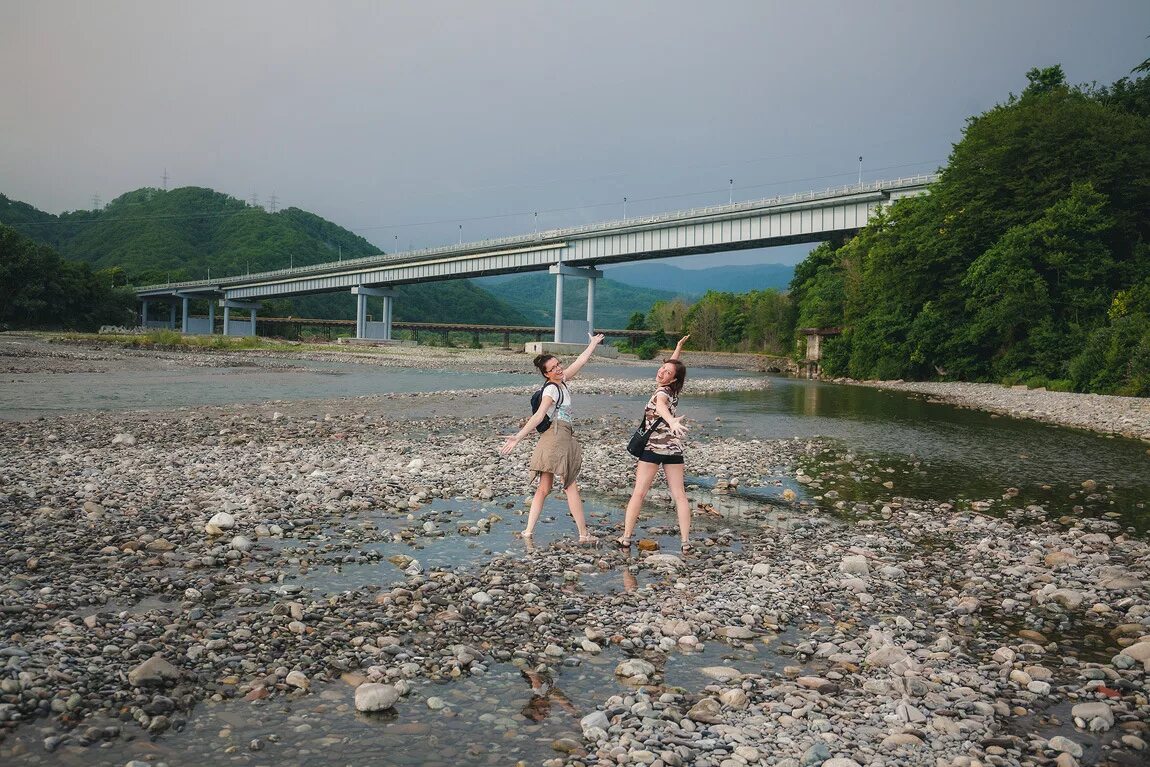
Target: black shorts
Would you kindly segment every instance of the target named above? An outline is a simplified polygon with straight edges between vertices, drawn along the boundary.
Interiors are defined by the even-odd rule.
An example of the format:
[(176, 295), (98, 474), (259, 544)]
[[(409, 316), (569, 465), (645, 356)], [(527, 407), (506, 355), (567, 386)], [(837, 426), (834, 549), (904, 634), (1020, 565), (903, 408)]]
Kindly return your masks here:
[(639, 460), (643, 462), (658, 464), (684, 464), (683, 454), (665, 454), (657, 453), (645, 450)]

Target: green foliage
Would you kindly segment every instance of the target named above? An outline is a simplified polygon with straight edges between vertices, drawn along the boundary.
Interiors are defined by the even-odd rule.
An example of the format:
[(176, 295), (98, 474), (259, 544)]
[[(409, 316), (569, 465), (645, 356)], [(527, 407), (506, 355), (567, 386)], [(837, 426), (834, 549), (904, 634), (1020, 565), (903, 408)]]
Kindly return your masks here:
[(135, 302), (132, 292), (113, 286), (113, 275), (108, 272), (95, 272), (88, 264), (65, 261), (53, 249), (36, 243), (9, 227), (0, 225), (0, 329), (15, 328), (58, 328), (93, 330), (104, 324), (131, 324)]
[[(0, 196), (0, 220), (39, 242), (52, 245), (64, 257), (110, 271), (113, 285), (142, 285), (259, 272), (376, 255), (381, 251), (366, 240), (318, 216), (293, 207), (273, 213), (209, 189), (188, 187), (171, 190), (141, 189), (120, 196), (101, 210), (68, 212), (57, 217)], [(394, 307), (394, 320), (524, 325), (530, 324), (522, 313), (465, 280), (399, 287)], [(269, 300), (261, 311), (263, 315), (342, 319), (355, 318), (355, 302), (347, 293)], [(132, 320), (118, 317), (116, 324), (128, 324)], [(67, 322), (90, 324), (81, 318)], [(57, 306), (52, 315), (64, 317)]]
[[(1147, 375), (1142, 351), (1149, 306), (1132, 287), (1150, 280), (1150, 216), (1150, 80), (1122, 80), (1107, 88), (1070, 88), (1060, 67), (1031, 70), (1024, 93), (970, 120), (931, 194), (899, 201), (879, 215), (853, 239), (839, 246), (821, 245), (796, 269), (791, 288), (797, 327), (842, 327), (844, 333), (824, 345), (823, 372), (860, 378), (919, 378), (941, 376), (980, 380), (1008, 380), (1102, 392), (1145, 392)], [(708, 330), (720, 325), (715, 312)]]
[(637, 347), (635, 352), (638, 358), (642, 360), (651, 360), (659, 353), (660, 345), (653, 340), (647, 339)]
[(684, 321), (693, 347), (704, 350), (759, 352), (782, 356), (788, 354), (793, 330), (793, 313), (790, 300), (784, 293), (771, 289), (738, 294), (709, 291), (687, 311)]

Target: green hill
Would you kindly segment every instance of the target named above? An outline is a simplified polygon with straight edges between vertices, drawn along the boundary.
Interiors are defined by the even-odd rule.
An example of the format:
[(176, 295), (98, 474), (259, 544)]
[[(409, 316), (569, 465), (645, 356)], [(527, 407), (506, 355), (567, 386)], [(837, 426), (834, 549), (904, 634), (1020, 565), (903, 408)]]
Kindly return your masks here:
[[(85, 262), (95, 269), (117, 272), (117, 281), (138, 285), (258, 272), (378, 254), (381, 250), (363, 238), (307, 211), (292, 207), (273, 213), (207, 188), (185, 187), (167, 191), (147, 187), (121, 195), (101, 210), (68, 212), (56, 216), (0, 195), (0, 224), (5, 224), (33, 240), (49, 246), (67, 260)], [(399, 286), (393, 314), (396, 321), (473, 322), (495, 324), (529, 324), (525, 315), (466, 280)], [(349, 294), (329, 294), (268, 302), (270, 312), (324, 318), (353, 318), (355, 305)]]

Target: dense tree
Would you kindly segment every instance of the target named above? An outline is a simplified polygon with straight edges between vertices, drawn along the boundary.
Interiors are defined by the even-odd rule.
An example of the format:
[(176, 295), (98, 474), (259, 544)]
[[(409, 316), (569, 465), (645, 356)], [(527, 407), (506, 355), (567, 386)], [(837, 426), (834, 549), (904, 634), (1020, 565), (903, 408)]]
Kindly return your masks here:
[(63, 260), (53, 249), (36, 243), (7, 226), (0, 225), (0, 328), (29, 328), (46, 327), (96, 331), (103, 324), (129, 324), (133, 318), (134, 296), (128, 289), (114, 287), (112, 272), (94, 272), (88, 264)]
[[(1109, 87), (1069, 88), (1060, 67), (1030, 70), (1024, 92), (972, 119), (929, 195), (898, 201), (845, 245), (817, 247), (796, 270), (792, 290), (798, 327), (842, 326), (844, 335), (827, 345), (823, 368), (828, 374), (870, 378), (951, 376), (979, 380), (1038, 380), (1097, 391), (1140, 390), (1145, 309), (1138, 286), (1150, 281), (1146, 242), (1150, 237), (1150, 95), (1148, 79), (1122, 80)], [(1100, 364), (1108, 373), (1087, 374)]]

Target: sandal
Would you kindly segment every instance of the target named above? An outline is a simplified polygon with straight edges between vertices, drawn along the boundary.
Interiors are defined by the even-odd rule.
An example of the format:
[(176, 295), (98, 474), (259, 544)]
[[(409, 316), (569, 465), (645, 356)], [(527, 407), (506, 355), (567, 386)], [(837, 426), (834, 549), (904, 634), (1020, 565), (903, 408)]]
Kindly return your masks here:
[(585, 535), (579, 536), (578, 540), (579, 544), (594, 544), (598, 542), (598, 538), (593, 535), (589, 533)]
[(681, 553), (684, 555), (690, 555), (694, 553), (695, 549), (694, 545), (689, 542), (685, 541), (681, 543)]
[(630, 549), (632, 545), (632, 542), (630, 538), (621, 537), (614, 539), (615, 544), (622, 549)]

